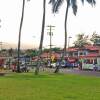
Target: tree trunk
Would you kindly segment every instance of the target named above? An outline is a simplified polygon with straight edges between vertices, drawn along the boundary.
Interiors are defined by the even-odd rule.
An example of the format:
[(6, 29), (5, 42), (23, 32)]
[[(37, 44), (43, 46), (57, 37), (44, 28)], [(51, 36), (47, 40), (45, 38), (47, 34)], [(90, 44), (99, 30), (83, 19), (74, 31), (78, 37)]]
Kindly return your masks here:
[(24, 15), (25, 2), (25, 0), (23, 0), (22, 10), (22, 14), (21, 18), (19, 31), (18, 42), (18, 61), (17, 68), (17, 72), (20, 72), (20, 46), (21, 42), (20, 44), (21, 38), (21, 33), (23, 21)]
[(40, 56), (42, 52), (43, 42), (44, 34), (45, 22), (45, 18), (46, 6), (46, 0), (43, 0), (43, 14), (42, 25), (41, 36), (39, 48), (38, 59), (38, 63), (35, 70), (35, 75), (38, 75), (39, 71), (40, 64), (41, 58)]
[(61, 65), (61, 60), (60, 60), (58, 65), (57, 65), (55, 70), (54, 73), (58, 73)]
[(71, 0), (67, 0), (67, 6), (65, 16), (65, 26), (64, 24), (65, 28), (64, 27), (65, 31), (65, 39), (64, 48), (64, 52), (63, 56), (66, 56), (66, 52), (67, 44), (67, 23), (68, 15), (69, 5), (69, 1)]
[(65, 35), (64, 48), (62, 56), (60, 62), (59, 66), (56, 67), (55, 73), (58, 73), (59, 71), (60, 66), (61, 68), (61, 62), (64, 58), (66, 56), (66, 52), (67, 42), (67, 22), (68, 16), (69, 4), (69, 0), (67, 0), (67, 6), (65, 16), (65, 24), (64, 22)]

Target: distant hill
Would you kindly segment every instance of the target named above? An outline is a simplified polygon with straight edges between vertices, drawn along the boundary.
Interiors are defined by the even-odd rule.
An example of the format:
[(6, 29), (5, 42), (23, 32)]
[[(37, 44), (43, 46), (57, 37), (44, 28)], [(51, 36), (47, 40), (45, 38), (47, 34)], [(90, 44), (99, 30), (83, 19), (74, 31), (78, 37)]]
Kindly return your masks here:
[[(0, 45), (0, 49), (7, 49), (12, 48), (16, 49), (17, 47), (17, 43), (11, 43), (1, 42)], [(37, 48), (39, 46), (34, 46), (30, 44), (26, 44), (22, 43), (21, 45), (21, 49), (30, 49)]]

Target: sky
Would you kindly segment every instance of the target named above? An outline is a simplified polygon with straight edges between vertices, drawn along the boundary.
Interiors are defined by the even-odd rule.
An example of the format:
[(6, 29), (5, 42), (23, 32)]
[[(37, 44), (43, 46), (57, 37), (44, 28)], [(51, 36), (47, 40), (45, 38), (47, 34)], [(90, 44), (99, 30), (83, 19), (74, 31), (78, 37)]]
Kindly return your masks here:
[[(92, 6), (87, 3), (85, 3), (84, 6), (81, 4), (80, 0), (78, 0), (78, 11), (76, 16), (74, 16), (71, 8), (69, 9), (68, 18), (68, 37), (73, 37), (69, 39), (71, 40), (70, 41), (69, 45), (72, 45), (76, 38), (77, 34), (82, 33), (86, 34), (91, 36), (94, 31), (96, 31), (98, 35), (99, 33), (100, 35), (100, 12), (99, 14), (100, 6), (100, 0), (96, 0), (96, 6), (94, 7), (90, 7)], [(0, 26), (1, 24), (0, 33), (0, 42), (3, 42), (2, 48), (6, 48), (4, 47), (10, 48), (12, 47), (17, 48), (18, 38), (19, 28), (21, 15), (22, 7), (22, 0), (0, 0), (0, 20), (1, 18)], [(30, 0), (29, 2), (26, 0), (25, 5), (25, 11), (23, 24), (22, 28), (21, 43), (21, 47), (22, 49), (27, 48), (36, 48), (39, 46), (40, 38), (42, 23), (42, 16), (43, 0)], [(64, 23), (66, 6), (66, 2), (64, 3), (57, 14), (52, 14), (51, 7), (52, 6), (48, 4), (49, 0), (47, 0), (46, 5), (46, 18), (44, 38), (43, 46), (44, 48), (48, 47), (49, 43), (49, 35), (47, 34), (48, 32), (48, 25), (52, 25), (55, 26), (52, 31), (53, 33), (52, 40), (52, 44), (57, 47), (63, 47), (64, 43)]]

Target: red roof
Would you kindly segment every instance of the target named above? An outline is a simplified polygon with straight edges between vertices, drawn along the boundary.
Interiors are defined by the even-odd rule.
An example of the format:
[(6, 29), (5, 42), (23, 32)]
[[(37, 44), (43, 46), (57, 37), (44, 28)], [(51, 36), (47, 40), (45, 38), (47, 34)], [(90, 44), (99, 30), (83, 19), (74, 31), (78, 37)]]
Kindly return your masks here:
[(68, 51), (73, 51), (71, 52), (77, 51), (78, 48), (68, 48)]
[[(96, 46), (88, 45), (83, 48), (82, 49), (89, 49), (89, 50), (99, 50), (100, 48)], [(79, 48), (68, 48), (68, 51), (70, 51), (70, 52), (74, 52), (79, 50)], [(80, 50), (81, 50), (81, 49)]]
[(99, 55), (96, 53), (90, 53), (92, 54), (88, 54), (87, 57), (97, 57)]
[(93, 50), (98, 50), (100, 49), (96, 46), (85, 46), (86, 49)]
[(71, 63), (75, 62), (77, 60), (74, 58), (68, 58), (68, 61)]
[(78, 58), (87, 58), (94, 57), (98, 57), (100, 56), (96, 53), (91, 53), (93, 54), (89, 54), (85, 56), (81, 56)]

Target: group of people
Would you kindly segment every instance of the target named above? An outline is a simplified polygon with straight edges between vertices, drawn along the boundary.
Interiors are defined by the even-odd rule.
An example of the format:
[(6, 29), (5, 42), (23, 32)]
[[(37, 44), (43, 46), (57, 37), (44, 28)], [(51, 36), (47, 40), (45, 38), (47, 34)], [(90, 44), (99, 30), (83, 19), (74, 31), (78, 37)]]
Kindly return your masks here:
[[(23, 72), (29, 72), (29, 68), (28, 67), (24, 65), (20, 65), (20, 71)], [(14, 65), (13, 63), (11, 67), (12, 71), (12, 72), (16, 72), (17, 70), (17, 64), (14, 63)]]

